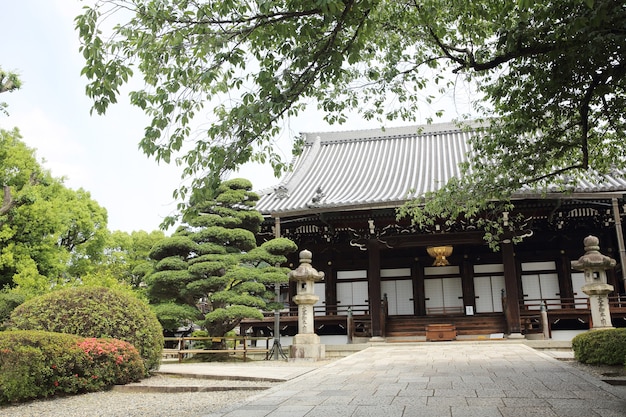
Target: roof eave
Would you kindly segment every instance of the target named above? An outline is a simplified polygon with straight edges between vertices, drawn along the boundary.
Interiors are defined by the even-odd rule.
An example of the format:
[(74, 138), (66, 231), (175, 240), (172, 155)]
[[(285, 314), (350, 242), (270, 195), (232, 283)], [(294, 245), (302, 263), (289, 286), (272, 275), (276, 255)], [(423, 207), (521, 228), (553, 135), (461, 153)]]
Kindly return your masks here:
[[(280, 211), (276, 211), (264, 214), (273, 218), (290, 217), (310, 215), (316, 215), (322, 213), (326, 213), (348, 211), (358, 211), (388, 209), (394, 209), (411, 200), (405, 200), (368, 203), (349, 205), (320, 205), (313, 207), (302, 209)], [(603, 192), (569, 193), (517, 193), (512, 196), (512, 200), (517, 201), (527, 199), (604, 199), (621, 198), (626, 194), (626, 190), (619, 190), (621, 191)]]
[(301, 209), (281, 211), (277, 211), (269, 213), (269, 216), (273, 218), (290, 217), (308, 215), (314, 215), (322, 213), (349, 211), (362, 211), (369, 210), (392, 209), (398, 208), (408, 200), (404, 200), (402, 201), (392, 201), (376, 203), (369, 203), (350, 205), (321, 205), (305, 209)]

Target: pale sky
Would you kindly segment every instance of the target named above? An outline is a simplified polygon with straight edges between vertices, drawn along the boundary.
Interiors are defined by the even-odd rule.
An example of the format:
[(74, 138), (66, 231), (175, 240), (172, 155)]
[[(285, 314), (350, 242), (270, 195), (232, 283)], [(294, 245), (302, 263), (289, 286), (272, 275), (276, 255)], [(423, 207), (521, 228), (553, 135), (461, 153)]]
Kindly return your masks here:
[[(83, 4), (80, 0), (9, 0), (3, 2), (0, 23), (0, 65), (3, 69), (18, 72), (23, 82), (23, 88), (10, 94), (1, 94), (0, 101), (8, 103), (9, 116), (0, 115), (0, 128), (6, 129), (19, 128), (26, 144), (37, 151), (37, 157), (55, 177), (66, 177), (65, 185), (73, 189), (84, 188), (102, 206), (107, 209), (109, 217), (109, 229), (130, 232), (136, 230), (155, 231), (165, 216), (175, 213), (176, 205), (171, 193), (180, 183), (180, 168), (157, 163), (143, 154), (138, 147), (147, 119), (139, 109), (129, 106), (127, 96), (120, 97), (118, 104), (111, 106), (105, 116), (90, 115), (91, 102), (84, 94), (86, 79), (79, 75), (83, 64), (73, 20), (80, 12)], [(312, 111), (286, 124), (281, 149), (288, 161), (290, 157), (290, 139), (300, 132), (358, 129), (380, 127), (356, 119), (344, 126), (327, 126), (318, 112)], [(245, 167), (235, 175), (250, 179), (257, 190), (279, 183), (269, 167)]]

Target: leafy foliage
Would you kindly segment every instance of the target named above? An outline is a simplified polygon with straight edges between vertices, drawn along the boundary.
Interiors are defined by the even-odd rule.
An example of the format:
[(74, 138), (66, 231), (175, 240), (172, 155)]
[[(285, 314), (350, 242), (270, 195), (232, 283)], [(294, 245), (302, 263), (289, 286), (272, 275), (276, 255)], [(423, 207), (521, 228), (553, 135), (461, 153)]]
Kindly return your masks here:
[(577, 360), (582, 363), (610, 365), (626, 365), (626, 328), (618, 328), (616, 329), (611, 329), (591, 331), (577, 335), (572, 341), (572, 348)]
[[(163, 232), (134, 232), (130, 234), (119, 232), (110, 233), (107, 229), (107, 213), (84, 189), (72, 190), (64, 186), (62, 178), (54, 178), (37, 160), (35, 150), (26, 146), (17, 129), (9, 131), (0, 129), (0, 188), (3, 194), (0, 206), (0, 286), (3, 292), (0, 320), (4, 321), (9, 310), (15, 306), (3, 303), (10, 300), (26, 299), (65, 287), (99, 285), (130, 292), (130, 288), (139, 288), (145, 275), (151, 272), (153, 265), (147, 254), (153, 244), (164, 237)], [(7, 73), (0, 69), (0, 93), (14, 90), (20, 87), (19, 77), (12, 73)]]
[(42, 330), (79, 335), (84, 337), (113, 338), (125, 341), (135, 346), (144, 360), (145, 372), (158, 368), (163, 347), (162, 329), (156, 317), (147, 304), (137, 298), (115, 290), (93, 287), (79, 287), (60, 290), (30, 300), (19, 306), (12, 312), (9, 324), (10, 328), (26, 330)]
[(11, 313), (14, 309), (25, 301), (25, 297), (22, 295), (13, 293), (6, 291), (0, 291), (0, 331), (5, 330), (4, 322), (9, 319)]
[[(21, 88), (21, 81), (18, 74), (14, 72), (4, 70), (0, 66), (0, 93), (11, 92)], [(9, 106), (4, 102), (0, 102), (0, 113), (8, 114), (6, 108)]]
[[(262, 317), (261, 311), (268, 308), (268, 303), (275, 295), (267, 286), (288, 281), (286, 269), (274, 266), (286, 262), (285, 255), (296, 250), (295, 244), (287, 239), (275, 239), (257, 247), (255, 237), (263, 218), (253, 207), (258, 197), (250, 191), (252, 186), (248, 180), (236, 179), (221, 183), (214, 199), (195, 202), (185, 214), (186, 223), (181, 226), (174, 235), (155, 245), (150, 255), (157, 261), (156, 270), (149, 278), (148, 294), (163, 326), (170, 331), (192, 322), (202, 322), (211, 336), (222, 336), (238, 325), (242, 318)], [(200, 308), (209, 310), (205, 315)]]
[(143, 362), (136, 349), (128, 343), (114, 339), (87, 339), (73, 335), (40, 331), (9, 331), (0, 333), (0, 404), (25, 401), (31, 399), (48, 397), (59, 394), (72, 394), (99, 391), (117, 384), (124, 384), (139, 380), (144, 374)]
[[(86, 8), (76, 21), (85, 61), (83, 73), (89, 81), (85, 92), (94, 100), (93, 110), (103, 114), (117, 100), (121, 87), (136, 71), (142, 76), (145, 88), (130, 93), (130, 100), (152, 118), (140, 143), (145, 153), (165, 162), (175, 157), (186, 166), (184, 174), (195, 178), (189, 187), (183, 186), (174, 194), (184, 198), (189, 192), (202, 196), (218, 185), (220, 174), (250, 160), (270, 163), (278, 173), (287, 166), (271, 145), (285, 120), (301, 113), (308, 103), (315, 103), (330, 123), (343, 123), (354, 110), (364, 119), (413, 121), (441, 95), (469, 86), (477, 114), (486, 116), (484, 133), (475, 137), (473, 158), (466, 172), (469, 178), (444, 191), (443, 199), (454, 200), (450, 195), (459, 188), (471, 199), (458, 198), (465, 213), (486, 210), (485, 201), (506, 198), (523, 184), (538, 183), (560, 174), (587, 174), (588, 169), (604, 172), (624, 167), (625, 87), (626, 8), (621, 0), (576, 0), (565, 2), (517, 1), (513, 2), (425, 0), (418, 2), (367, 0), (329, 0), (310, 2), (229, 0), (194, 2), (183, 0), (107, 0)], [(205, 137), (196, 133), (194, 121), (200, 114), (208, 119)], [(119, 24), (102, 34), (101, 23), (117, 19)], [(437, 203), (426, 210), (434, 212), (447, 206)], [(183, 146), (191, 135), (198, 138), (192, 146)]]
[[(154, 231), (150, 232), (142, 231), (134, 231), (131, 233), (120, 231), (115, 231), (108, 234), (104, 248), (104, 255), (101, 260), (90, 273), (102, 276), (108, 276), (113, 277), (117, 280), (126, 284), (134, 289), (139, 289), (144, 282), (145, 277), (154, 270), (154, 262), (150, 259), (149, 254), (153, 246), (165, 238), (165, 234), (161, 231)], [(84, 274), (80, 277), (84, 280)]]
[(19, 287), (19, 292), (27, 297), (45, 293), (58, 286), (89, 272), (101, 261), (107, 233), (107, 211), (98, 205), (85, 190), (70, 190), (64, 186), (61, 180), (53, 178), (36, 160), (34, 151), (26, 146), (17, 130), (10, 131), (0, 130), (0, 185), (5, 192), (0, 214), (0, 286)]
[(195, 321), (199, 318), (198, 310), (196, 306), (177, 304), (173, 302), (167, 302), (154, 305), (151, 306), (163, 328), (167, 330), (175, 330), (179, 328), (182, 323), (191, 323)]

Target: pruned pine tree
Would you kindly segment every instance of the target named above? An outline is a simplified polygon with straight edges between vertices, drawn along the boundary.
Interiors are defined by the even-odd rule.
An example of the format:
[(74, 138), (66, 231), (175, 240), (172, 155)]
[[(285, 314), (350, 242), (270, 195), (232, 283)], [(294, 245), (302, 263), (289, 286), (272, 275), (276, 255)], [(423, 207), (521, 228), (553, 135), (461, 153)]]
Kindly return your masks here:
[(275, 309), (273, 285), (286, 283), (288, 270), (279, 266), (287, 260), (285, 255), (296, 250), (295, 244), (288, 239), (278, 238), (257, 246), (255, 234), (259, 231), (263, 216), (253, 208), (259, 197), (251, 191), (252, 185), (248, 180), (236, 179), (223, 182), (218, 188), (215, 197), (202, 202), (195, 202), (185, 216), (185, 223), (170, 237), (157, 244), (153, 249), (150, 256), (157, 261), (156, 272), (149, 277), (148, 291), (158, 316), (165, 328), (172, 329), (191, 321), (204, 326), (211, 336), (222, 336), (237, 326), (243, 318), (262, 318), (262, 312)]

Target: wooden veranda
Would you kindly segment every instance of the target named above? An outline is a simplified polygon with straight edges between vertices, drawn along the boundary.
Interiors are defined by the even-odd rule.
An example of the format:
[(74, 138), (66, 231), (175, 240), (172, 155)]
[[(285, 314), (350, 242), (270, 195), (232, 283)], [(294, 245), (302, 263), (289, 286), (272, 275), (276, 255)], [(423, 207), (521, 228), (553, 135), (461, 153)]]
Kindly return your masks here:
[[(450, 324), (454, 326), (459, 337), (485, 337), (508, 333), (507, 322), (504, 313), (482, 313), (469, 315), (459, 312), (434, 312), (425, 316), (407, 315), (389, 316), (384, 301), (381, 305), (383, 329), (383, 337), (392, 338), (410, 338), (426, 336), (427, 326), (435, 324)], [(590, 308), (588, 298), (545, 299), (527, 299), (520, 302), (520, 325), (524, 334), (544, 333), (540, 308), (545, 307), (547, 314), (548, 333), (561, 328), (563, 323), (567, 322), (567, 328), (588, 329), (592, 327)], [(352, 306), (318, 306), (314, 308), (316, 333), (320, 335), (347, 335), (349, 341), (356, 337), (371, 337), (371, 317), (368, 305), (354, 305)], [(268, 313), (262, 320), (246, 319), (240, 325), (241, 334), (250, 334), (257, 337), (274, 335), (274, 313)], [(626, 296), (611, 296), (608, 301), (614, 327), (626, 327)], [(282, 336), (294, 336), (298, 330), (297, 306), (280, 312), (280, 329)]]

